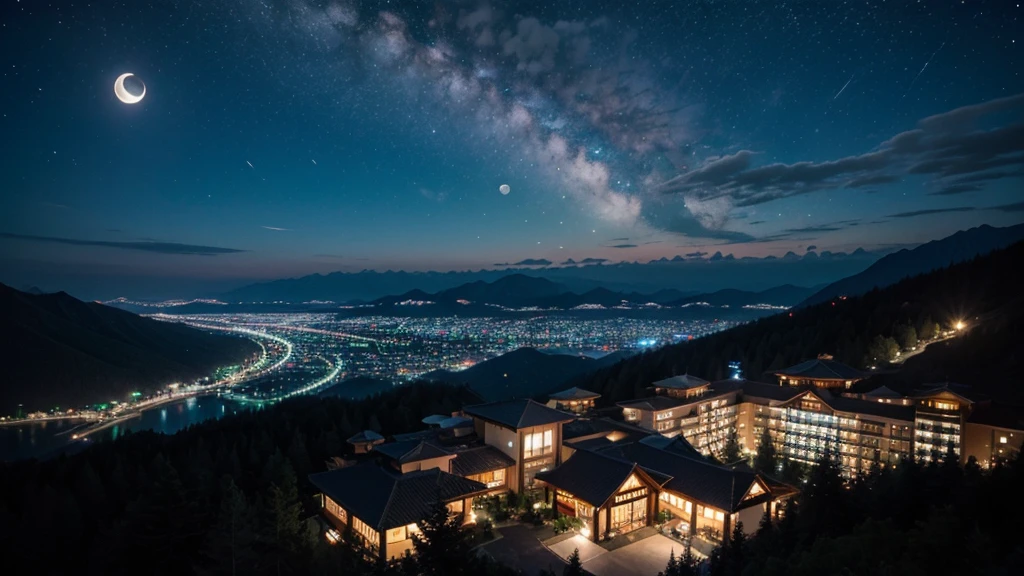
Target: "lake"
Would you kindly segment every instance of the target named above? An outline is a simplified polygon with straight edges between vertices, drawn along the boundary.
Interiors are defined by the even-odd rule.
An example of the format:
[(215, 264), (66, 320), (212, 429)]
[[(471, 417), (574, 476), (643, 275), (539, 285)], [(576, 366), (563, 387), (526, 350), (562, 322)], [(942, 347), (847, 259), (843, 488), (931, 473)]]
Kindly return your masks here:
[[(121, 422), (114, 426), (90, 435), (90, 442), (106, 441), (122, 435), (129, 430), (136, 431), (150, 430), (166, 434), (172, 434), (191, 425), (249, 409), (253, 405), (246, 405), (213, 395), (189, 398), (175, 403), (161, 405), (145, 411), (139, 416)], [(83, 443), (70, 439), (75, 431), (85, 425), (79, 420), (58, 420), (13, 427), (0, 427), (0, 461), (11, 461), (32, 458), (44, 459), (55, 456), (66, 450), (79, 448)]]

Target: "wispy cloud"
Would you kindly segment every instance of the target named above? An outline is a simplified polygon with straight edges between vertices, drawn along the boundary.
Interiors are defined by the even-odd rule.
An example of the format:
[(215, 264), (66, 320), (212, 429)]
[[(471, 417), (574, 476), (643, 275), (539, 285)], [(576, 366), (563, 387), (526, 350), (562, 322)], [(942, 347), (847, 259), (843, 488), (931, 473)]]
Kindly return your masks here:
[[(757, 153), (747, 150), (713, 159), (696, 169), (663, 182), (657, 187), (662, 193), (686, 197), (688, 205), (695, 198), (698, 209), (713, 201), (726, 201), (728, 207), (752, 206), (794, 196), (841, 188), (850, 188), (895, 182), (908, 175), (922, 176), (939, 185), (949, 194), (970, 191), (952, 186), (998, 179), (1017, 174), (1024, 165), (1024, 122), (1004, 124), (988, 129), (999, 115), (1009, 112), (1024, 113), (1024, 93), (952, 110), (919, 120), (915, 129), (895, 135), (870, 152), (823, 162), (778, 163), (758, 166), (754, 163)], [(708, 214), (715, 216), (721, 213), (721, 206)], [(996, 170), (1011, 168), (1010, 172)]]
[(83, 246), (91, 246), (169, 254), (210, 256), (246, 252), (246, 250), (198, 245), (162, 242), (116, 242), (29, 235), (6, 233), (0, 232), (0, 238)]
[(928, 215), (944, 213), (959, 212), (966, 212), (973, 211), (977, 208), (968, 206), (963, 206), (961, 207), (942, 208), (932, 209), (927, 209), (904, 212), (888, 215), (889, 218), (911, 218)]
[(262, 228), (273, 231), (290, 231), (290, 229), (280, 227), (268, 226), (261, 226), (261, 228)]
[(1020, 212), (1024, 211), (1024, 202), (1016, 202), (1018, 203), (1004, 204), (1006, 205), (995, 206), (989, 209), (1005, 212)]
[(635, 248), (638, 246), (635, 244), (615, 244), (617, 245), (614, 245), (606, 246), (610, 248), (623, 249)]

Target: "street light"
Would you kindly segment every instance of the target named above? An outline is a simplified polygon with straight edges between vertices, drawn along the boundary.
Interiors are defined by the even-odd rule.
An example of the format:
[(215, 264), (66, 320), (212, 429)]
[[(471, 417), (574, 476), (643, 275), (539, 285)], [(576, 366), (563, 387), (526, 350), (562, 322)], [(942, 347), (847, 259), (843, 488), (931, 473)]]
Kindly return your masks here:
[(964, 322), (961, 320), (962, 321), (957, 321), (955, 325), (955, 329), (958, 331), (963, 330), (965, 326)]

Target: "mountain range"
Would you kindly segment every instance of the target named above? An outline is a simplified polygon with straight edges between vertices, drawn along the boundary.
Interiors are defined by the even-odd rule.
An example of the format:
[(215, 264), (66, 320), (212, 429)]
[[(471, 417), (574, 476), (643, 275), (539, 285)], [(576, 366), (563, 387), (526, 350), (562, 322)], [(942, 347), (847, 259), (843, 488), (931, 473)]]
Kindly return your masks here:
[(648, 294), (633, 292), (616, 292), (601, 287), (582, 293), (568, 292), (564, 286), (546, 279), (516, 273), (491, 282), (478, 281), (431, 294), (420, 290), (414, 290), (399, 295), (380, 298), (366, 305), (373, 308), (373, 313), (400, 312), (414, 305), (428, 305), (433, 313), (460, 314), (472, 313), (481, 306), (516, 308), (532, 307), (565, 310), (588, 305), (609, 308), (622, 305), (637, 306), (656, 304), (663, 306), (687, 306), (697, 304), (737, 307), (759, 304), (782, 306), (793, 305), (813, 293), (816, 289), (785, 285), (758, 292), (727, 289), (708, 294), (687, 295), (677, 290), (667, 289)]
[(231, 336), (214, 335), (179, 324), (162, 322), (96, 303), (81, 302), (65, 293), (31, 294), (0, 284), (0, 310), (5, 310), (1, 329), (0, 361), (5, 369), (0, 382), (0, 414), (13, 414), (20, 403), (28, 411), (64, 406), (75, 406), (124, 399), (130, 392), (206, 376), (217, 367), (239, 362), (260, 351), (251, 341)]
[(984, 225), (955, 233), (948, 237), (932, 241), (912, 249), (904, 249), (885, 256), (861, 272), (830, 284), (800, 303), (801, 307), (827, 301), (840, 296), (851, 296), (863, 294), (873, 289), (891, 285), (907, 277), (925, 273), (955, 263), (965, 261), (1024, 240), (1024, 223), (1013, 226), (1000, 228)]
[(541, 265), (527, 266), (519, 265), (487, 270), (439, 272), (372, 271), (318, 274), (251, 284), (224, 293), (204, 295), (230, 303), (331, 301), (337, 303), (367, 302), (389, 295), (403, 294), (414, 290), (435, 293), (480, 281), (491, 282), (513, 274), (544, 278), (562, 286), (564, 291), (584, 293), (599, 287), (615, 292), (652, 294), (662, 290), (677, 290), (685, 296), (731, 288), (755, 292), (790, 283), (812, 286), (823, 285), (861, 271), (887, 252), (858, 249), (851, 253), (809, 252), (801, 255), (791, 252), (782, 257), (742, 258), (717, 253), (709, 257), (700, 252), (644, 262), (610, 262), (598, 259), (577, 262), (568, 260), (558, 265), (541, 259)]
[(548, 393), (571, 380), (604, 367), (612, 365), (630, 356), (629, 352), (622, 351), (613, 353), (597, 359), (581, 356), (562, 354), (551, 354), (527, 347), (510, 352), (460, 371), (437, 370), (423, 375), (422, 380), (465, 384), (487, 401), (528, 397)]

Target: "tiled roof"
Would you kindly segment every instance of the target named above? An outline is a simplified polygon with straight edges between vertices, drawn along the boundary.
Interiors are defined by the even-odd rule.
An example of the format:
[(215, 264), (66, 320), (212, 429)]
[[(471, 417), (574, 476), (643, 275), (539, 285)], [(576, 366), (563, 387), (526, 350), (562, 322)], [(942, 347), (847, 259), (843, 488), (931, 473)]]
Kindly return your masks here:
[(413, 462), (452, 455), (450, 453), (425, 441), (412, 439), (414, 440), (409, 440), (382, 444), (374, 447), (374, 451), (383, 454), (400, 463)]
[(439, 500), (447, 502), (486, 492), (487, 488), (483, 484), (436, 469), (401, 474), (393, 473), (373, 464), (363, 464), (310, 475), (309, 479), (317, 488), (352, 514), (379, 531), (398, 527), (420, 521), (429, 514), (430, 506)]
[(557, 400), (582, 400), (599, 398), (601, 395), (597, 393), (575, 387), (563, 391), (550, 394), (549, 398)]
[(348, 439), (347, 442), (353, 444), (371, 442), (382, 442), (385, 440), (383, 436), (372, 430), (365, 430), (356, 434)]
[(798, 387), (784, 386), (742, 379), (726, 379), (713, 382), (711, 386), (712, 393), (720, 394), (737, 391), (746, 396), (771, 400), (783, 401), (788, 400), (800, 394), (802, 390)]
[(696, 399), (683, 399), (664, 396), (654, 396), (650, 397), (616, 403), (619, 406), (625, 408), (633, 408), (643, 410), (658, 411), (670, 409), (699, 401)]
[(703, 457), (699, 451), (695, 448), (681, 435), (669, 438), (659, 434), (654, 434), (640, 440), (641, 443), (669, 452), (679, 455), (699, 458)]
[(518, 429), (570, 421), (575, 417), (571, 415), (548, 407), (529, 399), (512, 400), (495, 402), (465, 407), (463, 411), (472, 416), (496, 423), (509, 428)]
[(578, 450), (564, 462), (554, 469), (536, 474), (536, 478), (558, 488), (566, 491), (594, 506), (600, 506), (608, 500), (638, 467), (634, 463), (604, 454), (585, 450)]
[(690, 389), (708, 385), (709, 381), (703, 379), (689, 374), (685, 374), (668, 378), (654, 382), (652, 386), (656, 388), (685, 389)]
[(973, 402), (985, 399), (984, 395), (980, 395), (973, 390), (971, 386), (952, 382), (944, 382), (927, 384), (911, 393), (911, 396), (916, 398), (927, 397), (946, 392), (959, 396), (965, 400)]
[(649, 469), (671, 477), (664, 487), (680, 494), (686, 495), (700, 502), (730, 513), (753, 504), (759, 504), (767, 498), (758, 497), (749, 499), (741, 505), (742, 499), (755, 481), (757, 474), (744, 470), (735, 470), (710, 463), (704, 460), (671, 453), (643, 443), (636, 443), (622, 448), (623, 455), (645, 469)]
[(864, 377), (863, 373), (837, 361), (819, 358), (810, 360), (773, 373), (790, 377), (814, 379), (849, 380), (856, 380)]
[(650, 431), (635, 425), (605, 417), (582, 417), (567, 423), (563, 427), (562, 435), (564, 443), (571, 443), (578, 439), (584, 439), (590, 437), (605, 437), (611, 434), (621, 437), (615, 441), (630, 441), (637, 440), (651, 434)]
[(488, 445), (456, 452), (456, 457), (452, 462), (452, 473), (461, 476), (468, 476), (505, 468), (515, 465), (515, 460), (493, 446)]
[(826, 391), (814, 391), (828, 406), (837, 411), (871, 415), (885, 418), (912, 422), (915, 418), (915, 407), (898, 404), (892, 404), (875, 401), (850, 398), (832, 395)]
[(902, 398), (903, 395), (886, 386), (882, 385), (864, 394), (864, 396), (876, 398)]

